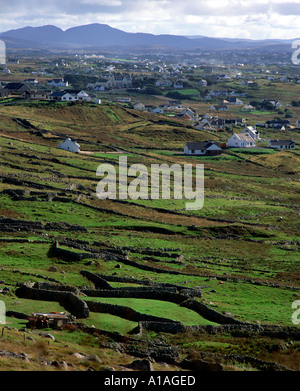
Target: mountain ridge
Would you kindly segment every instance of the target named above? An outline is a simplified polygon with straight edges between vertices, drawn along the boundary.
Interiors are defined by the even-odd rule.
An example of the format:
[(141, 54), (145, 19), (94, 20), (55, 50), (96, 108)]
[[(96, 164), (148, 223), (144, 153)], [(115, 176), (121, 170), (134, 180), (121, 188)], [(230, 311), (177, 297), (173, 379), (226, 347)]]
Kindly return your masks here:
[(110, 26), (106, 24), (94, 23), (90, 24), (72, 27), (65, 30), (53, 25), (48, 25), (36, 27), (29, 26), (0, 33), (0, 38), (6, 43), (8, 47), (15, 47), (19, 44), (22, 48), (30, 43), (31, 47), (41, 48), (41, 46), (46, 46), (51, 48), (58, 47), (64, 48), (71, 47), (107, 47), (111, 46), (126, 47), (140, 46), (141, 47), (158, 47), (188, 49), (225, 49), (260, 48), (266, 46), (279, 45), (286, 46), (291, 44), (292, 40), (281, 40), (277, 39), (263, 40), (251, 40), (235, 38), (215, 38), (203, 36), (189, 36), (166, 34), (137, 33), (126, 32)]

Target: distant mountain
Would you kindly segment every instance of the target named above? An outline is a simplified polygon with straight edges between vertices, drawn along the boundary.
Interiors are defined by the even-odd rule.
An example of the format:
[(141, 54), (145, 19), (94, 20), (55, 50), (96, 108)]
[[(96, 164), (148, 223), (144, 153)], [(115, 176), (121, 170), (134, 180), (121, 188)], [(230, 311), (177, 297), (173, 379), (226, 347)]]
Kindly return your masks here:
[(77, 48), (86, 48), (91, 47), (95, 48), (116, 47), (132, 47), (136, 46), (143, 47), (171, 48), (190, 49), (207, 49), (254, 48), (275, 45), (285, 45), (290, 44), (290, 41), (286, 42), (281, 40), (271, 40), (259, 41), (240, 39), (212, 38), (201, 36), (156, 35), (145, 33), (128, 33), (105, 24), (89, 24), (68, 29), (64, 31), (56, 26), (50, 25), (38, 27), (26, 27), (5, 32), (0, 34), (0, 38), (5, 41), (8, 48), (16, 47), (25, 48)]

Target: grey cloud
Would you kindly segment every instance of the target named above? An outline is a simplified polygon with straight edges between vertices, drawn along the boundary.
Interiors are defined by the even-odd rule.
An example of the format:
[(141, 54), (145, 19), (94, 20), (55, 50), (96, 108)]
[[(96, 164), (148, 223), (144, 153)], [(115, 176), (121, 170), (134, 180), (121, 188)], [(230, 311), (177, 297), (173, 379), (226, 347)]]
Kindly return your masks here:
[(299, 3), (291, 2), (285, 2), (283, 3), (275, 4), (272, 6), (272, 10), (277, 13), (281, 15), (300, 15), (300, 5)]

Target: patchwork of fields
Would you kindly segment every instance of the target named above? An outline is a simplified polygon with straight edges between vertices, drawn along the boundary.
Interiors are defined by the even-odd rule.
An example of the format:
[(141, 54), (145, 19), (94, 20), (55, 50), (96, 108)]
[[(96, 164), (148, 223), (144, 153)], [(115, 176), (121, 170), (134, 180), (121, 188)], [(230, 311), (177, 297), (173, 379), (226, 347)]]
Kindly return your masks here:
[[(0, 107), (0, 287), (7, 312), (29, 315), (33, 312), (66, 311), (61, 302), (37, 300), (17, 296), (20, 284), (42, 282), (75, 289), (81, 300), (132, 308), (140, 317), (141, 321), (107, 312), (90, 312), (89, 317), (75, 320), (89, 330), (92, 326), (97, 333), (92, 334), (77, 327), (71, 330), (50, 330), (56, 339), (43, 354), (54, 360), (72, 361), (71, 354), (78, 350), (101, 357), (102, 363), (95, 363), (95, 367), (125, 365), (138, 353), (148, 358), (150, 346), (176, 348), (177, 356), (155, 360), (155, 369), (163, 370), (162, 360), (173, 369), (186, 368), (182, 364), (193, 353), (212, 363), (220, 363), (225, 370), (260, 369), (276, 362), (279, 369), (299, 369), (300, 342), (298, 328), (292, 321), (292, 304), (300, 296), (299, 239), (299, 150), (278, 152), (265, 148), (226, 151), (219, 157), (188, 157), (180, 154), (186, 141), (207, 139), (208, 134), (185, 126), (181, 120), (169, 119), (146, 113), (138, 113), (118, 106), (68, 105), (57, 104), (50, 107), (12, 106)], [(185, 200), (148, 199), (101, 200), (96, 197), (97, 167), (103, 163), (109, 163), (118, 171), (119, 156), (127, 156), (128, 164), (140, 163), (148, 167), (154, 163), (204, 164), (204, 207), (199, 210), (185, 210)], [(38, 356), (34, 343), (23, 342), (18, 330), (25, 327), (26, 319), (15, 316), (6, 316), (6, 325), (10, 328), (1, 340), (11, 349), (25, 349), (32, 358), (23, 368), (37, 368)], [(140, 291), (158, 286), (162, 289), (172, 288), (186, 299), (177, 302), (139, 297), (117, 296), (117, 291), (135, 288)], [(189, 332), (173, 333), (156, 329), (143, 320), (146, 315), (170, 320), (170, 324), (186, 326)], [(98, 290), (94, 283), (83, 275), (81, 271), (88, 271), (110, 283), (110, 296), (105, 297), (102, 287), (92, 298), (84, 290)], [(75, 138), (86, 153), (72, 154), (56, 148), (64, 135)], [(217, 328), (226, 325), (225, 318), (233, 325), (244, 327), (243, 331), (223, 331)], [(215, 311), (215, 318), (193, 310), (198, 304)], [(17, 124), (12, 118), (25, 118), (36, 128), (26, 129)], [(55, 243), (69, 255), (62, 256), (52, 251)], [(124, 345), (122, 352), (114, 349), (113, 338)], [(144, 324), (141, 334), (131, 334), (140, 324)], [(86, 369), (86, 363), (76, 362), (77, 369)], [(216, 327), (212, 334), (204, 326)], [(185, 300), (193, 303), (194, 307), (184, 305)], [(234, 354), (242, 358), (239, 362), (233, 359)], [(209, 139), (218, 140), (215, 133)], [(203, 326), (198, 330), (189, 326)], [(296, 142), (299, 134), (292, 135)], [(249, 355), (258, 361), (248, 360)]]

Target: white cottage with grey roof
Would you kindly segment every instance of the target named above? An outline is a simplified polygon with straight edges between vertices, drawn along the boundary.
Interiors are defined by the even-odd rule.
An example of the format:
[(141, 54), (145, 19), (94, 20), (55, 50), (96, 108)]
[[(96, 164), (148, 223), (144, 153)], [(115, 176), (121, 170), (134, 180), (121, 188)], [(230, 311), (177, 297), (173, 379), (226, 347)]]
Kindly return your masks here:
[(278, 149), (295, 149), (296, 147), (296, 143), (292, 140), (280, 140), (276, 139), (278, 140), (269, 140), (268, 146), (271, 148)]
[(256, 142), (255, 141), (249, 134), (250, 133), (243, 133), (237, 134), (235, 133), (228, 139), (227, 143), (227, 147), (238, 148), (243, 148), (254, 147), (256, 146)]
[(187, 142), (184, 148), (184, 154), (189, 155), (217, 155), (222, 153), (222, 149), (217, 143), (208, 141), (204, 141), (206, 142)]
[(60, 144), (59, 144), (58, 148), (61, 149), (72, 152), (76, 153), (80, 152), (80, 146), (76, 141), (71, 139), (72, 138), (67, 138), (65, 141)]

